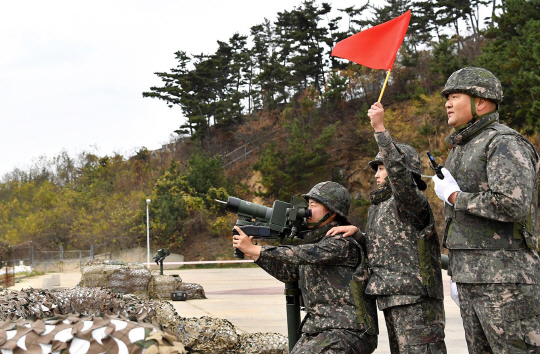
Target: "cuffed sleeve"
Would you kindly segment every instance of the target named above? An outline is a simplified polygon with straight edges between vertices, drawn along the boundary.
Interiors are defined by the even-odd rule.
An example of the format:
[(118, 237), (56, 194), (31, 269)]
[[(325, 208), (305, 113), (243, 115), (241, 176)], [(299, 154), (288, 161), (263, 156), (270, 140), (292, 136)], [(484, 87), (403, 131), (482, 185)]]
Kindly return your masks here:
[(398, 207), (401, 212), (417, 221), (416, 223), (420, 228), (424, 227), (429, 220), (429, 216), (427, 212), (427, 199), (419, 191), (411, 172), (408, 169), (408, 164), (406, 156), (393, 141), (388, 131), (375, 133), (375, 138), (379, 147), (379, 150), (391, 184), (393, 196), (398, 203)]

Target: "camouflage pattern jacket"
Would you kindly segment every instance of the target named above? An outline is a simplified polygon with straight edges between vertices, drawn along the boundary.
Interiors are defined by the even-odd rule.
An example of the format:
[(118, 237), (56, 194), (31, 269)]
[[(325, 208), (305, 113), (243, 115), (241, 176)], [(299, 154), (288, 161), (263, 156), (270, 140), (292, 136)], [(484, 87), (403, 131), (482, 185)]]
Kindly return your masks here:
[(538, 156), (533, 146), (517, 132), (498, 122), (498, 113), (494, 112), (484, 116), (479, 120), (450, 135), (446, 141), (454, 146), (446, 161), (445, 166), (456, 180), (462, 192), (458, 193), (454, 207), (445, 202), (445, 211), (446, 225), (444, 239), (444, 246), (451, 250), (449, 272), (457, 282), (474, 283), (538, 283), (540, 275), (540, 262), (537, 251), (538, 246), (537, 205)]
[[(376, 306), (374, 300), (364, 296), (364, 303), (367, 310), (365, 314), (370, 318), (366, 321), (359, 320), (353, 292), (351, 288), (351, 280), (363, 256), (363, 251), (360, 245), (351, 237), (326, 237), (326, 232), (338, 223), (333, 222), (313, 231), (303, 237), (310, 243), (294, 246), (263, 246), (260, 256), (256, 263), (271, 275), (283, 282), (291, 282), (298, 281), (307, 314), (305, 318), (301, 329), (303, 333), (318, 333), (336, 328), (369, 333), (374, 335), (378, 334)], [(372, 324), (367, 326), (360, 322)]]
[(432, 212), (426, 197), (418, 190), (411, 173), (407, 168), (406, 157), (393, 142), (389, 132), (374, 133), (381, 156), (388, 175), (388, 182), (370, 195), (372, 204), (369, 209), (365, 238), (366, 249), (371, 273), (366, 290), (367, 294), (377, 295), (377, 301), (380, 308), (416, 303), (424, 296), (442, 299), (443, 295), (439, 240), (435, 230)]

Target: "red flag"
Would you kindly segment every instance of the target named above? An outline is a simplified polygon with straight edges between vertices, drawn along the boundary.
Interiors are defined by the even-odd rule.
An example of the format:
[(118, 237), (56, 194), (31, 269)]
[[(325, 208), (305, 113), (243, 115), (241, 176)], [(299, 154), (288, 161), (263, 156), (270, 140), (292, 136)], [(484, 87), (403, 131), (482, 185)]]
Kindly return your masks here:
[(391, 70), (399, 48), (403, 41), (408, 27), (411, 16), (410, 10), (396, 18), (353, 35), (337, 43), (332, 51), (332, 56), (343, 58), (373, 69), (380, 69)]

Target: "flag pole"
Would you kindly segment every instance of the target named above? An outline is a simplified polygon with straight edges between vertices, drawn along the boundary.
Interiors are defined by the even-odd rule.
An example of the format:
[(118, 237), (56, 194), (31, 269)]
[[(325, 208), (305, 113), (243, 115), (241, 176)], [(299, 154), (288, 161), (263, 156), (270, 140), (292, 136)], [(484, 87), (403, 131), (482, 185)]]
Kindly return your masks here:
[(387, 75), (381, 92), (379, 97), (378, 102), (380, 103), (386, 87), (388, 82), (391, 71), (391, 69), (390, 68), (387, 72)]

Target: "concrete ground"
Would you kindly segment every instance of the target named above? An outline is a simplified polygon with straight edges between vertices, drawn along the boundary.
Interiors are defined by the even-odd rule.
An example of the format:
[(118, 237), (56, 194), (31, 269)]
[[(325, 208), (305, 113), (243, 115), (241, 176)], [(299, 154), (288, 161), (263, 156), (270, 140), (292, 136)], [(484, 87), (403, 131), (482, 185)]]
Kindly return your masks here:
[[(187, 283), (198, 283), (204, 287), (207, 299), (172, 302), (179, 315), (185, 317), (195, 317), (208, 316), (227, 319), (240, 331), (251, 333), (256, 332), (275, 332), (287, 335), (286, 312), (285, 298), (283, 294), (284, 285), (259, 268), (217, 268), (215, 269), (193, 269), (165, 270), (164, 274), (179, 274), (183, 281)], [(444, 275), (445, 292), (446, 330), (446, 342), (448, 353), (457, 354), (467, 354), (467, 349), (459, 309), (450, 297), (448, 276)], [(9, 289), (18, 290), (29, 287), (40, 288), (50, 284), (52, 275), (46, 275), (26, 278)], [(390, 354), (388, 340), (383, 317), (379, 311), (379, 326), (380, 332), (378, 349), (373, 353), (380, 354)], [(62, 288), (76, 286), (82, 276), (78, 271), (71, 273), (59, 273), (60, 283), (53, 286)]]

